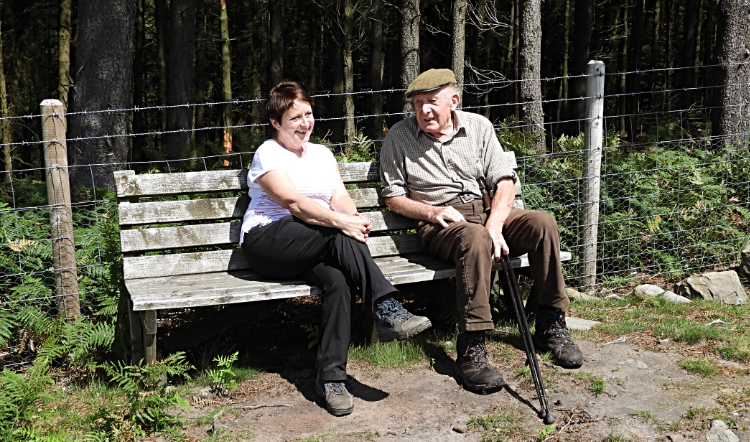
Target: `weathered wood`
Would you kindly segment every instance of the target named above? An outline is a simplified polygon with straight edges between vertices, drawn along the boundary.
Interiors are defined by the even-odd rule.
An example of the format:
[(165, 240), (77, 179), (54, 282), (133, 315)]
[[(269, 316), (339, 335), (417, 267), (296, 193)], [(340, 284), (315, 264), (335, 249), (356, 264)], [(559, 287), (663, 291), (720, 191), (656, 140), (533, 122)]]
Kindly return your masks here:
[(597, 244), (600, 194), (601, 168), (601, 161), (603, 145), (603, 117), (605, 72), (604, 63), (600, 61), (590, 61), (588, 65), (586, 85), (586, 105), (585, 148), (584, 187), (584, 207), (582, 223), (583, 228), (582, 281), (584, 287), (591, 288), (596, 282)]
[(241, 219), (249, 204), (249, 196), (241, 197), (219, 198), (213, 198), (190, 200), (147, 202), (134, 204), (121, 204), (118, 208), (120, 226), (168, 223), (201, 220), (216, 220), (232, 218)]
[(379, 162), (359, 162), (357, 163), (339, 163), (339, 170), (344, 183), (371, 182), (380, 182)]
[(241, 250), (236, 249), (224, 250), (166, 255), (149, 256), (123, 257), (123, 276), (126, 281), (133, 279), (183, 275), (195, 273), (200, 274), (213, 272), (243, 270), (249, 267)]
[[(122, 253), (139, 252), (205, 246), (215, 246), (239, 243), (241, 222), (220, 222), (216, 223), (124, 230), (120, 232)], [(373, 221), (373, 231), (410, 229), (414, 227), (414, 221), (395, 213), (386, 211), (384, 212), (369, 212), (365, 214)], [(371, 237), (367, 243), (375, 242), (375, 247), (387, 237)], [(379, 253), (370, 246), (374, 256), (381, 256), (388, 253)]]
[(129, 175), (123, 174), (115, 175), (115, 181), (118, 198), (136, 196), (156, 196), (227, 191), (247, 190), (247, 169), (238, 170), (225, 170), (194, 172)]
[[(277, 281), (264, 280), (251, 270), (232, 272), (194, 273), (186, 275), (125, 280), (133, 303), (133, 310), (139, 311), (227, 304), (294, 297), (320, 293), (319, 289), (310, 286), (301, 280)], [(395, 284), (399, 284), (455, 277), (455, 266), (425, 254), (417, 254), (405, 256), (377, 258), (376, 261), (386, 277)], [(512, 258), (511, 262), (514, 267), (528, 266), (527, 255)], [(570, 260), (570, 253), (563, 252), (562, 260)]]
[[(136, 175), (127, 171), (115, 173), (115, 181), (117, 189), (117, 196), (121, 198), (132, 196), (155, 196), (247, 190), (247, 169), (226, 170), (176, 173), (144, 174)], [(360, 163), (339, 163), (339, 169), (344, 183), (373, 182), (379, 182), (379, 162), (364, 162)], [(515, 152), (504, 152), (513, 167), (516, 167)]]
[(46, 172), (46, 179), (52, 240), (52, 253), (56, 292), (58, 303), (58, 313), (61, 317), (69, 319), (80, 316), (79, 294), (71, 202), (66, 134), (65, 106), (58, 100), (49, 99), (41, 102), (43, 147)]

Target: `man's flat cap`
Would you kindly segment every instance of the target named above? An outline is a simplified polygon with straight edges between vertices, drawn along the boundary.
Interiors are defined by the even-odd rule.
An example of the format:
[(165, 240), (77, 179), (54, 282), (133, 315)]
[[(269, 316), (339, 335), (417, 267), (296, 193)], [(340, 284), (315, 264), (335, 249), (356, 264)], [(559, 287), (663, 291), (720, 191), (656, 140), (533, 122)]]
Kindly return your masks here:
[(431, 69), (424, 72), (415, 78), (408, 87), (405, 94), (406, 98), (409, 98), (413, 95), (425, 92), (436, 90), (448, 84), (457, 83), (456, 77), (451, 69)]

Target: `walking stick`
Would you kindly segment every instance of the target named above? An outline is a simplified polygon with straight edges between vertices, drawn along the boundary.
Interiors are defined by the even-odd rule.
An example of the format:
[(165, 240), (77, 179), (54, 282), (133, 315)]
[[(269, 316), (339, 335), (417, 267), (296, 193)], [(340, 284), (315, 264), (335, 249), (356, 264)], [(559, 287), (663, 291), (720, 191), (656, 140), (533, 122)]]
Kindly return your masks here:
[(540, 409), (539, 416), (545, 424), (549, 425), (556, 422), (550, 411), (547, 398), (532, 339), (528, 324), (523, 307), (523, 302), (517, 282), (514, 271), (510, 263), (509, 257), (501, 254), (500, 263), (507, 287), (516, 316), (520, 333), (523, 340), (527, 359), (533, 381), (540, 404)]

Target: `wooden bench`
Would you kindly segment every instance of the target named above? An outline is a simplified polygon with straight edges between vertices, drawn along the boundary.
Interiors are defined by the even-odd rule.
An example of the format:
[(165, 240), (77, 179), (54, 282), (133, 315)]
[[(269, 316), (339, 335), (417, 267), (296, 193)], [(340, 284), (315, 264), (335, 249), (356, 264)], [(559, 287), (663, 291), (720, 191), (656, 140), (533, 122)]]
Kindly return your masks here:
[[(125, 287), (129, 295), (131, 337), (134, 360), (154, 361), (156, 357), (157, 311), (162, 310), (249, 302), (318, 294), (320, 290), (302, 281), (274, 281), (261, 278), (249, 268), (238, 245), (242, 217), (248, 205), (246, 169), (177, 173), (144, 174), (136, 175), (134, 171), (115, 171)], [(378, 186), (349, 190), (358, 208), (364, 210), (372, 221), (373, 236), (367, 240), (371, 253), (387, 278), (394, 284), (410, 283), (455, 277), (454, 265), (439, 260), (425, 253), (415, 233), (402, 233), (414, 228), (414, 221), (387, 210)], [(344, 183), (379, 183), (379, 162), (366, 163), (343, 163), (339, 165)], [(527, 256), (512, 258), (513, 266), (517, 268), (528, 266)], [(571, 254), (563, 251), (562, 260), (570, 260)], [(517, 198), (521, 195), (521, 185), (516, 185)], [(508, 152), (510, 158), (515, 166), (515, 154)], [(523, 207), (522, 200), (516, 199), (516, 207)]]

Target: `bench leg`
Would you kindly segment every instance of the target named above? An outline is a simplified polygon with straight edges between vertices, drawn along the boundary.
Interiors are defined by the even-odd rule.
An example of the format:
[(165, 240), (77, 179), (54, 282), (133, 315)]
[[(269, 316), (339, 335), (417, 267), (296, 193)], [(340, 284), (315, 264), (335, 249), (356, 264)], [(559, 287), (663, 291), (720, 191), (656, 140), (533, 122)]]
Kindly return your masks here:
[(140, 312), (140, 316), (142, 328), (143, 356), (146, 362), (149, 364), (153, 363), (156, 359), (156, 348), (157, 326), (157, 315), (156, 311), (145, 311)]
[(137, 363), (142, 360), (144, 356), (143, 351), (143, 339), (141, 319), (140, 314), (142, 313), (134, 311), (132, 301), (128, 298), (128, 311), (130, 334), (132, 358), (132, 363)]

